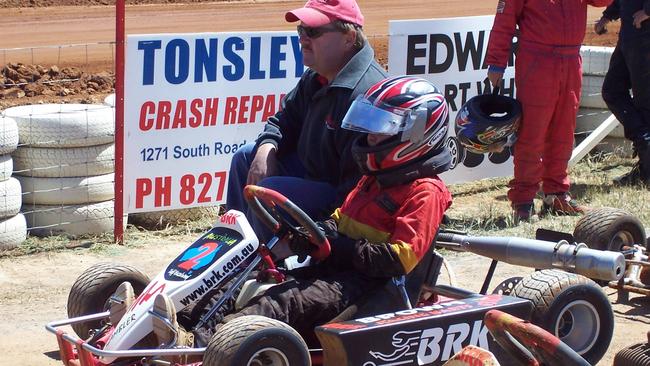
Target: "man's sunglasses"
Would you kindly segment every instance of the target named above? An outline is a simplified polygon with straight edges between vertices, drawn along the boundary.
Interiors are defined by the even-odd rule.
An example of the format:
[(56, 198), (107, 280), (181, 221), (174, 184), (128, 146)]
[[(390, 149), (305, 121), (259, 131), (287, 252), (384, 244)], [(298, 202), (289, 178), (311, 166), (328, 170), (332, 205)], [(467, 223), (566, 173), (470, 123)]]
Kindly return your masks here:
[(331, 32), (339, 32), (339, 30), (334, 28), (324, 26), (320, 27), (309, 27), (301, 25), (298, 25), (297, 28), (298, 35), (301, 37), (307, 37), (311, 39), (315, 39), (321, 37), (324, 33)]

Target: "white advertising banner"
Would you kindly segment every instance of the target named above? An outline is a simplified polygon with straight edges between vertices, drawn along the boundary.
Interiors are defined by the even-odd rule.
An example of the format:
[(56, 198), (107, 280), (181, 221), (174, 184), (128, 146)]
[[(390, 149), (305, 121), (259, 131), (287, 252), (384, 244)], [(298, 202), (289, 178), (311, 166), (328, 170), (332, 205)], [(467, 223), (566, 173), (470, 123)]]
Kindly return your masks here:
[(126, 53), (124, 186), (125, 210), (130, 213), (214, 205), (225, 202), (230, 162), (235, 151), (246, 143), (253, 142), (261, 131), (267, 118), (279, 110), (281, 98), (294, 87), (304, 70), (298, 38), (295, 32), (256, 32), (252, 33), (217, 33), (137, 35), (128, 36)]
[[(392, 75), (416, 75), (429, 80), (443, 92), (450, 107), (450, 132), (447, 141), (454, 157), (453, 169), (441, 175), (445, 183), (458, 183), (490, 177), (496, 177), (512, 175), (513, 169), (510, 148), (505, 149), (502, 153), (476, 154), (465, 150), (455, 139), (454, 120), (458, 111), (467, 100), (474, 96), (492, 91), (487, 76), (487, 66), (484, 61), (494, 16), (478, 16), (457, 18), (389, 21), (389, 41), (388, 72)], [(502, 94), (513, 97), (515, 93), (514, 74), (514, 67), (508, 67), (505, 73)], [(514, 64), (512, 55), (509, 66)]]

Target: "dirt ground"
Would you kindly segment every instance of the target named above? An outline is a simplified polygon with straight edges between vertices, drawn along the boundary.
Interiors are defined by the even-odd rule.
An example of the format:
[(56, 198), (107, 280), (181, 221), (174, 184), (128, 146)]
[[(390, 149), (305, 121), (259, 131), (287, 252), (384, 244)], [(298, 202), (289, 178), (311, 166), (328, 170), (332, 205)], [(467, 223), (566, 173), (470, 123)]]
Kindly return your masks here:
[[(107, 43), (114, 39), (114, 8), (106, 5), (115, 3), (110, 0), (0, 0), (0, 65), (4, 84), (9, 84), (7, 74), (12, 70), (23, 76), (39, 74), (38, 80), (57, 77), (51, 66), (60, 72), (79, 73), (77, 84), (53, 87), (39, 86), (3, 86), (0, 90), (0, 109), (12, 105), (46, 102), (99, 102), (112, 90), (106, 78), (112, 78), (114, 49)], [(56, 340), (43, 329), (46, 322), (65, 317), (67, 293), (75, 278), (87, 267), (99, 261), (114, 261), (136, 265), (152, 276), (167, 262), (194, 239), (193, 235), (172, 241), (159, 239), (136, 248), (116, 247), (98, 254), (94, 250), (82, 249), (13, 258), (0, 258), (0, 308), (4, 318), (0, 325), (0, 364), (27, 365), (56, 365)], [(191, 32), (264, 30), (286, 30), (292, 27), (283, 21), (283, 13), (288, 9), (300, 7), (305, 1), (257, 0), (221, 2), (185, 1), (184, 5), (174, 1), (134, 1), (127, 8), (126, 25), (128, 33)], [(408, 19), (493, 14), (497, 0), (439, 0), (432, 2), (417, 0), (359, 0), (367, 21), (365, 29), (375, 48), (379, 62), (386, 63), (388, 19)], [(614, 290), (607, 290), (613, 303), (616, 319), (616, 327), (610, 349), (599, 365), (611, 365), (615, 352), (628, 344), (642, 341), (650, 325), (650, 300), (636, 296), (630, 304), (616, 304)], [(476, 272), (486, 273), (490, 261), (470, 255), (456, 255), (451, 260), (461, 286), (476, 291), (482, 286), (476, 279)], [(596, 37), (589, 26), (585, 43), (612, 46), (616, 39), (616, 25), (606, 36)], [(510, 265), (498, 268), (493, 287), (501, 279), (531, 271)], [(42, 46), (84, 44), (97, 43), (96, 47), (46, 48)], [(600, 9), (589, 9), (590, 25), (600, 16)], [(53, 5), (77, 5), (47, 7)]]

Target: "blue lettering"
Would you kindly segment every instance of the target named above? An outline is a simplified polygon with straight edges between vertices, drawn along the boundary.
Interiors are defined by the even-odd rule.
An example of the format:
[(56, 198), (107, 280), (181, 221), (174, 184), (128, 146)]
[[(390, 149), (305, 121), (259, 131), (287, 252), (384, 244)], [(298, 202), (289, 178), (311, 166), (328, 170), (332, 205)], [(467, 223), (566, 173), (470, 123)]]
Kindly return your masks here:
[(272, 37), (271, 42), (270, 79), (279, 78), (286, 78), (286, 71), (280, 68), (280, 62), (286, 60), (286, 53), (281, 51), (281, 47), (286, 44), (286, 37)]
[(172, 84), (180, 84), (187, 80), (189, 73), (189, 45), (184, 39), (172, 39), (167, 45), (165, 51), (165, 76), (167, 81)]
[(292, 48), (294, 56), (295, 62), (295, 77), (301, 77), (304, 72), (304, 68), (302, 54), (300, 49), (300, 45), (298, 36), (292, 36), (291, 39)]
[(264, 79), (266, 74), (264, 70), (260, 70), (261, 48), (261, 37), (251, 37), (251, 47), (250, 60), (251, 64), (250, 77), (251, 80), (258, 79)]
[(225, 79), (229, 81), (235, 81), (240, 80), (243, 76), (245, 68), (244, 61), (234, 50), (244, 50), (244, 42), (242, 38), (238, 37), (232, 37), (225, 40), (224, 45), (224, 57), (233, 64), (229, 65), (223, 67), (224, 75)]
[(154, 82), (155, 51), (156, 50), (161, 48), (161, 40), (155, 41), (138, 41), (138, 50), (144, 50), (143, 59), (143, 69), (142, 73), (143, 77), (143, 85), (152, 85)]
[(215, 38), (209, 38), (209, 47), (206, 49), (205, 39), (196, 39), (195, 44), (195, 59), (194, 81), (198, 83), (203, 81), (204, 71), (205, 73), (207, 81), (216, 81), (217, 77), (216, 73), (217, 71), (217, 54), (218, 40)]

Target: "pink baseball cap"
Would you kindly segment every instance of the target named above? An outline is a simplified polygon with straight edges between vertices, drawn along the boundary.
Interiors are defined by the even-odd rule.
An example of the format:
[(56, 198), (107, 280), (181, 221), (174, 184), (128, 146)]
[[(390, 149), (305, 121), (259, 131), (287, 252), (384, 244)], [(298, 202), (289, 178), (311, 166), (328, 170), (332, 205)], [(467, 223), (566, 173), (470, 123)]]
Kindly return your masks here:
[(318, 27), (328, 24), (337, 19), (363, 26), (364, 22), (364, 18), (355, 0), (308, 0), (304, 7), (290, 11), (285, 14), (286, 21), (291, 22), (301, 21), (310, 27)]

